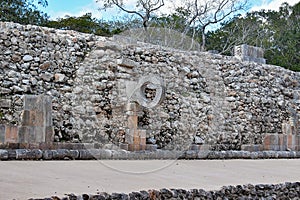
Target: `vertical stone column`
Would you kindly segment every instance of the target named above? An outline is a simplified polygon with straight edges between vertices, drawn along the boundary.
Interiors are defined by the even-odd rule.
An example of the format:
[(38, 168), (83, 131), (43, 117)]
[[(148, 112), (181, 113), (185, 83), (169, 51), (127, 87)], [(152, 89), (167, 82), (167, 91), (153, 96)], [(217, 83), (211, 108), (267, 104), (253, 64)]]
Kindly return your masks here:
[(133, 102), (131, 102), (127, 104), (126, 113), (128, 117), (128, 122), (127, 126), (128, 128), (126, 131), (125, 141), (128, 145), (128, 150), (130, 151), (134, 151), (145, 150), (146, 146), (146, 132), (147, 131), (138, 129), (138, 118), (139, 114), (138, 107), (137, 103)]
[[(146, 150), (146, 130), (138, 129), (138, 116), (142, 116), (142, 113), (138, 111), (141, 106), (145, 108), (152, 109), (160, 104), (164, 98), (165, 92), (165, 87), (164, 83), (162, 79), (154, 75), (149, 75), (140, 78), (138, 82), (133, 81), (129, 81), (125, 82), (126, 88), (125, 93), (126, 91), (127, 101), (126, 112), (128, 123), (125, 138), (125, 143), (128, 144), (128, 150), (133, 151)], [(145, 88), (148, 87), (155, 90), (155, 96), (151, 99), (146, 98)], [(125, 146), (124, 144), (120, 146)]]
[(24, 98), (24, 109), (23, 111), (21, 125), (18, 132), (19, 138), (19, 143), (38, 143), (53, 142), (54, 130), (52, 124), (52, 102), (50, 96), (41, 95), (37, 96), (31, 95), (26, 95)]

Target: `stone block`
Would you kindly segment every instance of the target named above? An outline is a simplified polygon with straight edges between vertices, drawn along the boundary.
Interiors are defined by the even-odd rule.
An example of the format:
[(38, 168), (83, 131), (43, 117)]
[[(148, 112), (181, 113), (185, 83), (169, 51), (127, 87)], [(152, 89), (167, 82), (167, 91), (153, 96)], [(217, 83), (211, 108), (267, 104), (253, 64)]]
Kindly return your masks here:
[(34, 126), (33, 129), (35, 137), (34, 143), (40, 143), (45, 142), (45, 131), (44, 127), (38, 126)]
[(79, 150), (79, 159), (85, 160), (89, 160), (92, 159), (99, 157), (99, 151), (98, 151), (95, 149), (86, 150), (82, 149), (83, 150)]
[(127, 129), (126, 131), (125, 138), (125, 143), (132, 144), (133, 144), (133, 142), (134, 130)]
[(287, 149), (287, 135), (285, 134), (279, 134), (278, 136), (279, 150), (282, 151), (286, 151)]
[(139, 63), (136, 62), (127, 58), (122, 58), (122, 60), (119, 60), (118, 63), (119, 66), (131, 69), (135, 68), (139, 66)]
[(128, 144), (119, 144), (119, 148), (124, 150), (128, 151)]
[(17, 156), (16, 151), (17, 150), (11, 149), (7, 150), (8, 152), (8, 159), (12, 159), (12, 160), (16, 159), (16, 154)]
[(19, 144), (18, 149), (29, 149), (30, 147), (30, 143), (22, 142), (24, 143), (17, 143)]
[(142, 129), (140, 129), (139, 128), (138, 133), (141, 138), (146, 138), (146, 130)]
[(146, 130), (138, 130), (138, 134), (140, 138), (139, 141), (140, 139), (140, 144), (142, 145), (146, 145)]
[(45, 131), (44, 135), (45, 133), (45, 138), (44, 142), (53, 142), (54, 140), (54, 127), (52, 126), (46, 126), (44, 131)]
[(31, 125), (30, 118), (30, 110), (23, 110), (21, 115), (21, 119), (22, 121), (21, 122), (22, 126)]
[(79, 150), (70, 150), (70, 155), (72, 159), (78, 159), (79, 157)]
[(6, 125), (5, 138), (5, 143), (17, 143), (18, 141), (18, 127), (16, 126), (12, 126)]
[(29, 148), (27, 148), (32, 150), (35, 149), (39, 149), (40, 148), (40, 144), (42, 143), (32, 143), (28, 144), (29, 146)]
[(138, 105), (136, 103), (132, 102), (127, 104), (126, 105), (126, 111), (138, 112), (136, 111), (138, 111)]
[(100, 152), (100, 159), (111, 159), (113, 155), (113, 151), (115, 150), (110, 150), (104, 149), (106, 150), (99, 150)]
[(287, 135), (287, 148), (290, 150), (294, 151), (295, 150), (297, 145), (296, 142), (296, 135)]
[(140, 138), (140, 145), (146, 145), (146, 138)]
[(40, 111), (32, 110), (30, 112), (30, 120), (31, 124), (29, 125), (34, 126), (43, 126), (45, 125), (44, 112)]
[(44, 117), (43, 112), (41, 112), (34, 110), (24, 110), (22, 113), (22, 126), (43, 126), (44, 124)]
[(192, 144), (189, 148), (189, 150), (195, 151), (199, 151), (200, 149), (200, 145), (194, 144)]
[(112, 159), (125, 160), (129, 159), (128, 158), (128, 151), (124, 150), (120, 150), (118, 151), (113, 151), (112, 154), (113, 152), (112, 157)]
[(138, 145), (140, 145), (140, 137), (136, 135), (133, 137), (133, 144)]
[(144, 150), (142, 151), (146, 150), (146, 144), (140, 144), (140, 149), (139, 150), (141, 151)]
[(234, 55), (242, 61), (247, 61), (260, 63), (265, 64), (266, 62), (267, 61), (263, 58), (264, 54), (264, 50), (262, 48), (258, 47), (250, 46), (245, 44), (241, 44), (243, 45), (235, 46), (234, 51)]
[(266, 134), (266, 135), (263, 142), (264, 150), (271, 150), (278, 151), (279, 149), (279, 143), (278, 134)]
[(42, 158), (43, 156), (43, 151), (42, 151), (39, 149), (32, 149), (28, 155), (28, 158), (31, 159), (37, 159), (37, 160)]
[(19, 127), (18, 134), (19, 143), (35, 143), (36, 137), (34, 127), (28, 126), (21, 126), (23, 127)]
[(44, 150), (52, 150), (53, 148), (53, 143), (39, 143), (39, 149)]
[(6, 127), (4, 124), (0, 124), (0, 144), (3, 143), (1, 144), (5, 143), (5, 139)]
[(203, 151), (209, 151), (211, 149), (211, 145), (206, 144), (202, 144), (201, 146), (200, 144), (200, 149), (198, 150)]
[(154, 151), (157, 150), (157, 145), (153, 144), (147, 144), (146, 146), (146, 150), (150, 151)]
[(61, 160), (68, 157), (68, 158), (72, 157), (70, 155), (70, 151), (67, 149), (59, 149), (54, 151), (53, 152), (53, 159), (57, 159)]
[(18, 149), (14, 150), (16, 151), (16, 159), (18, 160), (27, 159), (27, 155), (29, 150), (25, 149)]
[(140, 149), (140, 145), (138, 144), (129, 144), (128, 146), (128, 150), (131, 151), (139, 151)]
[(242, 145), (241, 148), (241, 150), (246, 151), (252, 152), (263, 151), (264, 147), (263, 149), (263, 145)]
[(296, 135), (295, 138), (296, 136), (296, 149), (294, 150), (299, 151), (300, 151), (300, 135)]
[(45, 126), (48, 127), (52, 126), (53, 125), (52, 120), (53, 122), (52, 115), (52, 101), (50, 96), (45, 96), (44, 99), (44, 108)]
[(134, 116), (128, 116), (128, 123), (127, 127), (130, 129), (136, 129), (137, 128), (138, 120), (138, 116), (136, 115), (132, 115)]
[(20, 148), (20, 144), (18, 143), (6, 143), (5, 147), (6, 145), (6, 149), (16, 149)]
[(43, 159), (47, 160), (51, 160), (53, 158), (53, 154), (52, 150), (47, 150), (43, 151)]
[(24, 110), (35, 110), (37, 107), (37, 96), (31, 95), (25, 95), (24, 100)]
[(11, 106), (11, 100), (9, 99), (0, 99), (0, 107), (3, 108), (10, 108)]
[(51, 97), (43, 95), (36, 96), (32, 95), (25, 95), (24, 100), (24, 110), (22, 114), (22, 123), (21, 121), (22, 126), (19, 131), (19, 138), (20, 136), (19, 142), (32, 143), (36, 143), (53, 142), (54, 138), (54, 131), (52, 125), (52, 106)]
[(0, 149), (0, 160), (7, 160), (8, 158), (8, 152), (9, 151), (5, 150)]

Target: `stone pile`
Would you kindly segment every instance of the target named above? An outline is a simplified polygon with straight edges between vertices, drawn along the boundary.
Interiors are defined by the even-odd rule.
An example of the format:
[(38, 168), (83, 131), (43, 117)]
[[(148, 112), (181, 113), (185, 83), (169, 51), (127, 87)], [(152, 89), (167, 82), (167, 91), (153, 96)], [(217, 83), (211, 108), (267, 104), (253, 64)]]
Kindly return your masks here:
[(254, 185), (250, 184), (246, 185), (228, 186), (223, 186), (220, 190), (212, 191), (206, 191), (202, 189), (194, 189), (190, 190), (180, 189), (166, 189), (143, 191), (137, 192), (133, 192), (128, 194), (122, 193), (114, 193), (110, 194), (106, 193), (101, 193), (96, 195), (92, 195), (84, 194), (78, 196), (74, 194), (69, 194), (62, 198), (56, 197), (48, 198), (44, 198), (44, 200), (103, 200), (114, 199), (123, 200), (140, 199), (144, 200), (177, 199), (203, 199), (207, 200), (218, 199), (292, 199), (294, 200), (299, 199), (300, 193), (300, 183), (298, 182), (293, 183), (287, 182), (280, 184), (262, 184)]
[[(146, 130), (146, 140), (150, 141), (160, 149), (178, 150), (187, 149), (196, 139), (202, 143), (211, 145), (211, 150), (240, 150), (244, 144), (254, 145), (262, 144), (266, 134), (299, 134), (300, 88), (300, 74), (275, 66), (251, 62), (242, 62), (235, 57), (228, 57), (206, 52), (183, 51), (137, 42), (130, 43), (123, 37), (106, 38), (69, 31), (63, 31), (33, 26), (22, 26), (17, 24), (0, 22), (0, 115), (2, 123), (16, 124), (20, 123), (20, 113), (23, 102), (23, 94), (47, 94), (52, 98), (55, 141), (82, 142), (97, 142), (102, 143), (103, 149), (107, 143), (118, 145), (123, 142), (128, 128), (126, 110), (126, 106), (130, 101), (126, 92), (126, 82), (138, 82), (141, 77), (153, 74), (161, 78), (165, 84), (165, 98), (158, 107), (151, 109), (143, 107), (139, 108), (142, 112), (138, 119), (139, 129)], [(155, 91), (146, 93), (150, 99), (155, 95)]]

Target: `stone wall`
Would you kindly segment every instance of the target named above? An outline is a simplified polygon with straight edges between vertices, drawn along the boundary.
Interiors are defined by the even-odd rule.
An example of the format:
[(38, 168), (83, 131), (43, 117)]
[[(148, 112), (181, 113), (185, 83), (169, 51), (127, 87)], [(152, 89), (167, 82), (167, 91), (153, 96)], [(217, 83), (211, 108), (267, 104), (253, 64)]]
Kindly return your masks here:
[[(98, 142), (102, 144), (115, 144), (124, 143), (129, 129), (127, 107), (132, 100), (130, 95), (132, 83), (138, 86), (139, 80), (146, 76), (158, 77), (164, 81), (165, 97), (156, 108), (147, 108), (138, 105), (136, 112), (138, 116), (138, 128), (146, 131), (147, 143), (155, 144), (159, 148), (180, 150), (185, 149), (192, 143), (211, 145), (211, 150), (240, 150), (243, 144), (262, 144), (265, 136), (269, 134), (299, 134), (300, 88), (300, 74), (275, 66), (250, 62), (241, 62), (240, 58), (223, 56), (206, 52), (188, 52), (142, 43), (123, 37), (106, 38), (69, 31), (63, 31), (28, 25), (24, 26), (12, 23), (6, 23), (0, 22), (0, 108), (1, 122), (19, 125), (24, 95), (29, 94), (46, 94), (52, 98), (53, 110), (52, 116), (55, 135), (55, 141), (86, 142)], [(144, 86), (145, 98), (151, 102), (157, 92), (150, 84)]]
[(65, 197), (59, 198), (60, 197), (45, 198), (45, 200), (52, 199), (71, 200), (96, 200), (121, 199), (125, 200), (132, 199), (157, 200), (166, 199), (203, 199), (207, 200), (214, 199), (295, 199), (293, 200), (299, 199), (300, 193), (300, 183), (298, 182), (293, 183), (287, 182), (288, 183), (276, 184), (262, 184), (254, 185), (250, 184), (246, 185), (228, 186), (223, 186), (220, 190), (212, 191), (206, 191), (202, 189), (194, 189), (190, 190), (180, 189), (168, 189), (154, 190), (134, 192), (128, 194), (122, 193), (114, 193), (110, 194), (106, 193), (102, 193), (97, 195), (91, 195), (85, 194), (81, 195), (69, 194)]

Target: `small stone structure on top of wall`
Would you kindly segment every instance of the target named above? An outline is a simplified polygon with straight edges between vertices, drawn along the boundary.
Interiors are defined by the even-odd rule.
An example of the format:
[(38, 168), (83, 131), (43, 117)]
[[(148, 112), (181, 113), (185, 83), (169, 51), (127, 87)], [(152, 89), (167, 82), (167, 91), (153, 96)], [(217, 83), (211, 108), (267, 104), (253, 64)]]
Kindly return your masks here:
[[(97, 141), (100, 148), (106, 148), (113, 144), (117, 146), (124, 144), (129, 128), (140, 130), (138, 142), (162, 149), (188, 149), (193, 142), (195, 151), (202, 145), (207, 145), (212, 150), (264, 149), (268, 145), (273, 145), (286, 144), (281, 147), (285, 150), (299, 146), (299, 139), (286, 139), (287, 142), (279, 143), (280, 139), (275, 139), (267, 144), (269, 135), (273, 135), (277, 138), (296, 138), (299, 134), (300, 90), (300, 74), (275, 66), (264, 64), (263, 51), (254, 47), (242, 45), (233, 57), (204, 52), (186, 51), (138, 42), (128, 43), (125, 37), (108, 38), (71, 31), (64, 31), (29, 25), (25, 26), (13, 23), (0, 22), (0, 124), (0, 130), (9, 133), (7, 137), (2, 134), (0, 140), (13, 142), (28, 137), (17, 133), (21, 130), (25, 132), (33, 128), (28, 124), (22, 124), (22, 116), (31, 116), (29, 111), (23, 112), (25, 95), (47, 95), (52, 102), (52, 111), (53, 127), (46, 123), (43, 129), (40, 123), (31, 135), (37, 141), (52, 141), (52, 135), (47, 132), (54, 128), (54, 142), (89, 143)], [(133, 101), (127, 90), (131, 83), (139, 83), (140, 78), (154, 75), (163, 79), (165, 98), (158, 100), (160, 106), (153, 108), (128, 106), (139, 101)], [(144, 97), (151, 100), (156, 99), (156, 93), (160, 91), (159, 87), (149, 84), (148, 87), (142, 87)], [(137, 111), (133, 116), (135, 123), (130, 125), (126, 111)]]
[(237, 46), (234, 47), (234, 53), (235, 57), (236, 57), (242, 61), (256, 62), (258, 63), (265, 64), (266, 62), (266, 60), (264, 58), (264, 51), (262, 48), (258, 47), (251, 46), (244, 44)]

